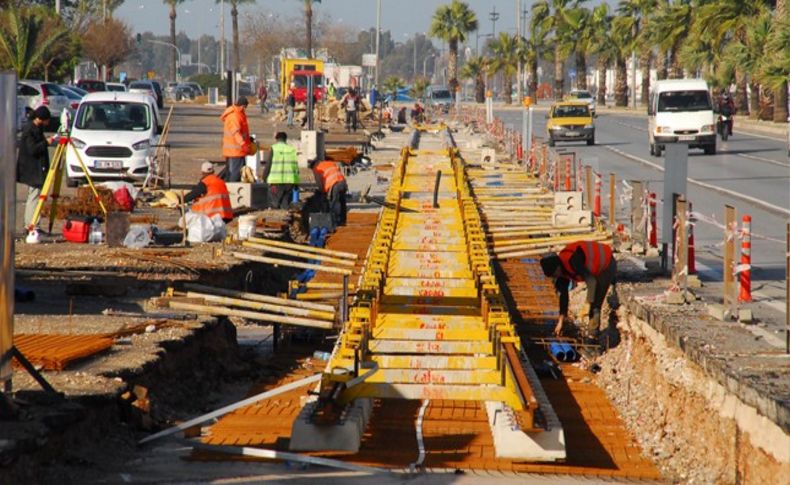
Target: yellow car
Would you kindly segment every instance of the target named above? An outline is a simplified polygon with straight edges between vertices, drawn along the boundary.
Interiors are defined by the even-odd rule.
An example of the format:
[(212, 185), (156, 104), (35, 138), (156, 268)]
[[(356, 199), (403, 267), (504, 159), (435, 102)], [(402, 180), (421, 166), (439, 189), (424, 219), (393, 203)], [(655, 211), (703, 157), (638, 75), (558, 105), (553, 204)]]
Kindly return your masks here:
[(547, 138), (549, 146), (554, 146), (556, 141), (575, 141), (586, 140), (587, 145), (594, 145), (595, 141), (595, 131), (592, 112), (590, 111), (588, 103), (584, 101), (565, 101), (556, 103), (552, 106), (547, 116)]

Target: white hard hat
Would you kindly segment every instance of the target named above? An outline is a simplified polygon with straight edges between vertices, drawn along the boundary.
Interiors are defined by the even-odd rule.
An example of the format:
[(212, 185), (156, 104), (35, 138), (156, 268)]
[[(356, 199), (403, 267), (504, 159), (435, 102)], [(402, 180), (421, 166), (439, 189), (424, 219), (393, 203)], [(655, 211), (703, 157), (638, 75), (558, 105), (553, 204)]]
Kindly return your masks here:
[(207, 161), (208, 162), (204, 162), (201, 166), (201, 172), (205, 174), (215, 173), (214, 172), (214, 168), (212, 163)]

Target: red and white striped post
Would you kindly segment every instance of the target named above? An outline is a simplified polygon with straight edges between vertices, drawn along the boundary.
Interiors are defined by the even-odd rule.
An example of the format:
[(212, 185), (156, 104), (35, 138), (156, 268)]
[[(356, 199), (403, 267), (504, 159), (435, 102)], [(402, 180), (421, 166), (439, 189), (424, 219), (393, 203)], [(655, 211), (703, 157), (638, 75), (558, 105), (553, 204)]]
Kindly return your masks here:
[(595, 186), (594, 205), (593, 214), (597, 217), (601, 217), (601, 202), (602, 180), (601, 175), (597, 173), (594, 173), (595, 177)]
[(739, 278), (740, 287), (738, 300), (743, 303), (752, 302), (751, 289), (751, 215), (744, 215), (742, 219), (742, 233), (741, 256)]
[(657, 248), (657, 200), (656, 193), (650, 191), (649, 198), (650, 226), (649, 240), (649, 244), (651, 248)]
[(688, 267), (688, 274), (696, 274), (695, 255), (694, 228), (694, 224), (695, 220), (692, 214), (692, 203), (689, 201), (688, 206), (689, 215), (687, 219), (688, 225), (688, 250), (687, 248), (688, 259), (687, 263)]
[(572, 165), (572, 161), (570, 157), (567, 157), (565, 161), (565, 191), (571, 191), (572, 187), (571, 178)]

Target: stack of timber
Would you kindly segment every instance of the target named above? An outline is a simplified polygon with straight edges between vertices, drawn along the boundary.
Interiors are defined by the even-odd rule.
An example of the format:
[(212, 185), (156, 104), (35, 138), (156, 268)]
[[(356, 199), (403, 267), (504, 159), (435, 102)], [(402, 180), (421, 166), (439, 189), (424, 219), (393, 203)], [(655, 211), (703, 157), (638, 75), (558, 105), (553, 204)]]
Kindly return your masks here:
[(523, 257), (532, 257), (560, 249), (566, 244), (576, 241), (591, 241), (612, 242), (611, 234), (594, 221), (590, 210), (583, 210), (581, 192), (552, 192), (541, 184), (540, 180), (516, 165), (497, 163), (486, 163), (482, 166), (467, 168), (467, 174), (472, 186), (474, 197), (480, 209), (481, 217), (485, 224), (489, 247), (498, 260)]

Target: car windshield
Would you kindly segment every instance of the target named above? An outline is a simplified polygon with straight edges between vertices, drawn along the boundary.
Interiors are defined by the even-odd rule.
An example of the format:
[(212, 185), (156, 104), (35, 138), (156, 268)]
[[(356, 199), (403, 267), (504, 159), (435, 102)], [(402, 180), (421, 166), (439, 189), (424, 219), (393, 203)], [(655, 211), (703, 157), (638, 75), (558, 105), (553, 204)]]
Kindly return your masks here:
[(586, 91), (577, 91), (572, 93), (572, 97), (573, 96), (579, 99), (591, 99), (592, 97), (591, 93), (590, 93)]
[(78, 84), (87, 90), (96, 91), (103, 91), (105, 88), (104, 83), (100, 81), (82, 81)]
[(129, 89), (140, 89), (144, 90), (153, 91), (153, 86), (147, 83), (143, 82), (134, 82), (129, 85)]
[(712, 108), (709, 94), (707, 90), (691, 90), (687, 91), (679, 91), (663, 92), (659, 94), (657, 111), (661, 112), (686, 111), (703, 111), (712, 110)]
[[(298, 74), (293, 76), (293, 82), (297, 88), (307, 88), (307, 75), (302, 74)], [(313, 78), (314, 88), (318, 88), (323, 86), (322, 80), (324, 76), (320, 75), (314, 75)]]
[(81, 100), (84, 96), (80, 94), (79, 93), (68, 88), (61, 88), (65, 96), (66, 96), (71, 100), (76, 100), (74, 101)]
[(121, 85), (107, 85), (107, 90), (110, 91), (119, 92), (123, 92), (125, 91), (125, 87)]
[(54, 84), (48, 83), (46, 84), (42, 84), (42, 90), (46, 96), (67, 96), (60, 87)]
[(554, 110), (553, 117), (557, 118), (580, 117), (590, 117), (588, 106), (584, 105), (563, 105), (557, 106)]
[(451, 98), (451, 96), (449, 90), (443, 89), (439, 89), (441, 90), (436, 90), (432, 91), (432, 93), (431, 97), (434, 99), (444, 99)]
[(75, 126), (79, 129), (86, 130), (125, 131), (145, 131), (151, 127), (151, 113), (147, 104), (139, 103), (110, 101), (92, 102), (82, 103), (77, 114)]

